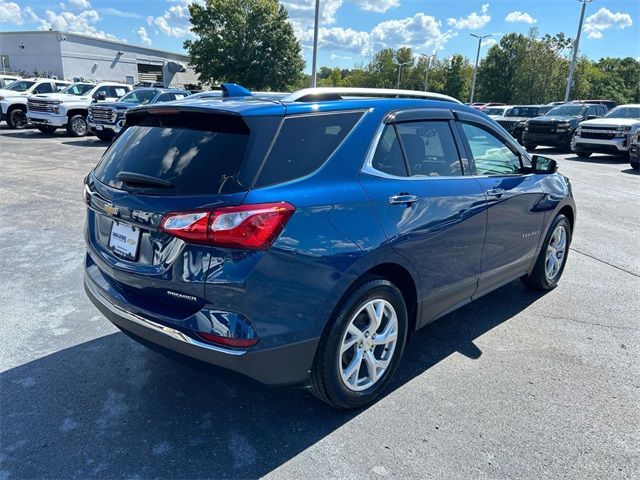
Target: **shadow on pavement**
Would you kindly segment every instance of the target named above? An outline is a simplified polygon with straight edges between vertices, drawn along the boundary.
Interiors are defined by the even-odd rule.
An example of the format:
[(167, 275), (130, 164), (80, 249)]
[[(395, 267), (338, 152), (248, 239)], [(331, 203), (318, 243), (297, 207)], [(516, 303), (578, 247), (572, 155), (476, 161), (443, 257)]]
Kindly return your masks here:
[(110, 144), (109, 142), (104, 142), (96, 138), (92, 137), (87, 137), (82, 139), (66, 141), (60, 142), (64, 145), (68, 145), (82, 147), (100, 147), (104, 149), (108, 148)]
[[(0, 434), (1, 478), (215, 478), (255, 478), (266, 474), (314, 444), (360, 413), (336, 411), (314, 399), (302, 389), (270, 389), (202, 372), (172, 361), (141, 347), (119, 332), (63, 350), (0, 374), (0, 404), (2, 423)], [(409, 344), (391, 389), (395, 390), (455, 352), (477, 360), (483, 353), (473, 344), (474, 340), (507, 320), (539, 299), (541, 294), (528, 290), (518, 282), (513, 282), (492, 294), (445, 317), (416, 333)]]

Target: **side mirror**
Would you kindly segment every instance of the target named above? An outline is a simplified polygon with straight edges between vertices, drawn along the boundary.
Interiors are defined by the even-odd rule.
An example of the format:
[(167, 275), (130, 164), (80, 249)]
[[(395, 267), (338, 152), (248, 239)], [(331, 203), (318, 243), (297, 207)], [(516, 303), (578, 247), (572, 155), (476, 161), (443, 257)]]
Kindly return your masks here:
[(587, 115), (587, 120), (595, 119), (598, 118), (596, 114), (591, 114)]
[(539, 174), (551, 174), (557, 172), (557, 162), (550, 158), (544, 156), (538, 155), (532, 155), (532, 169), (534, 173)]
[(99, 91), (95, 96), (96, 100), (98, 101), (102, 101), (106, 100), (106, 93), (103, 91)]

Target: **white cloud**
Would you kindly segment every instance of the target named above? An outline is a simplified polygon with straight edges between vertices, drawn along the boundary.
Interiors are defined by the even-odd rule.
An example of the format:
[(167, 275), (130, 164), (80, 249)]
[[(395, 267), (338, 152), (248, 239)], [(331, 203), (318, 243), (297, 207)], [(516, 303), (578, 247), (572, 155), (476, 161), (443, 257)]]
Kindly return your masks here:
[(137, 32), (139, 38), (142, 42), (144, 44), (149, 46), (152, 44), (151, 40), (148, 35), (146, 28), (144, 26), (140, 26)]
[(99, 8), (98, 10), (101, 14), (113, 16), (123, 18), (135, 18), (139, 19), (146, 18), (142, 15), (138, 14), (121, 10), (114, 8), (108, 7), (106, 8)]
[(337, 60), (348, 61), (352, 60), (352, 57), (347, 55), (343, 56), (332, 53), (330, 56), (331, 60)]
[[(407, 46), (413, 49), (430, 52), (442, 49), (447, 42), (458, 33), (450, 31), (442, 31), (442, 25), (434, 17), (419, 13), (411, 17), (381, 22), (370, 31), (357, 31), (351, 28), (335, 27), (328, 28), (324, 27), (319, 28), (319, 44), (322, 49), (344, 52), (352, 52), (366, 57), (376, 50), (383, 48), (396, 48)], [(298, 37), (304, 47), (310, 47), (313, 39), (313, 29), (297, 32)]]
[(466, 28), (474, 30), (483, 27), (491, 21), (491, 17), (488, 13), (489, 3), (482, 5), (479, 13), (477, 12), (471, 12), (467, 17), (453, 18), (449, 18), (447, 21), (448, 25), (460, 29)]
[(82, 34), (99, 38), (120, 41), (127, 41), (98, 29), (95, 25), (102, 19), (96, 10), (86, 10), (76, 14), (69, 11), (62, 11), (58, 13), (51, 10), (46, 10), (45, 14), (45, 18), (38, 18), (32, 10), (28, 13), (33, 17), (32, 20), (38, 23), (38, 30), (58, 30)]
[[(315, 0), (284, 0), (282, 2), (288, 12), (290, 20), (296, 30), (305, 30), (313, 27), (315, 12)], [(320, 4), (320, 24), (324, 26), (333, 25), (336, 21), (336, 12), (343, 4), (343, 0), (323, 0)]]
[(497, 44), (499, 42), (498, 41), (492, 38), (486, 38), (481, 41), (481, 47), (489, 48), (492, 46)]
[(515, 23), (519, 22), (529, 24), (529, 25), (537, 23), (537, 20), (532, 17), (529, 13), (519, 11), (515, 11), (509, 13), (505, 18), (505, 22)]
[(91, 6), (89, 1), (87, 0), (68, 0), (68, 3), (72, 6), (78, 9), (82, 10), (86, 10), (90, 8)]
[(586, 19), (584, 25), (584, 31), (588, 34), (588, 38), (593, 39), (601, 39), (603, 35), (602, 31), (612, 28), (624, 29), (633, 25), (632, 17), (626, 13), (618, 12), (614, 13), (606, 8), (602, 7), (597, 12)]
[(361, 10), (368, 11), (378, 13), (384, 13), (391, 9), (400, 6), (400, 0), (357, 0), (356, 3)]
[(183, 0), (169, 7), (161, 16), (155, 17), (147, 17), (147, 23), (155, 27), (165, 35), (178, 38), (184, 37), (191, 34), (190, 16), (188, 8), (189, 1)]
[(0, 0), (0, 23), (8, 23), (18, 25), (22, 25), (24, 21), (21, 10), (21, 8), (17, 3), (11, 2), (5, 2), (4, 0)]

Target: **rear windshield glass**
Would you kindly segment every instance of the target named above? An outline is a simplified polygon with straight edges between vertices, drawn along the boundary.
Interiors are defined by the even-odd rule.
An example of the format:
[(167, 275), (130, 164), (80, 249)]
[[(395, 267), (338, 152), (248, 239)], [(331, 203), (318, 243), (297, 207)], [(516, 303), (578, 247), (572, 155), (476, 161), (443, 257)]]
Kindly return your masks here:
[[(235, 180), (243, 160), (248, 138), (248, 132), (213, 131), (169, 126), (142, 125), (127, 127), (105, 154), (95, 171), (96, 178), (101, 182), (118, 189), (133, 190), (141, 193), (179, 195), (203, 195), (234, 192), (240, 190)], [(146, 176), (151, 182), (126, 180), (122, 173)], [(154, 180), (158, 180), (166, 185), (160, 187)]]
[(308, 175), (322, 166), (345, 138), (362, 116), (364, 112), (347, 112), (343, 113), (294, 116), (286, 118), (283, 125), (256, 183), (256, 187), (265, 186), (288, 181)]

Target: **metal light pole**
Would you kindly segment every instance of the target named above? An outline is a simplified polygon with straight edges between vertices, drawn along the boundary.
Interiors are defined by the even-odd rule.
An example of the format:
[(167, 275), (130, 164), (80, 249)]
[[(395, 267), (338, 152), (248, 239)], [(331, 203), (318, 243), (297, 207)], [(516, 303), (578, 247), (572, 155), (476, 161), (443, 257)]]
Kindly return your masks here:
[(317, 85), (317, 54), (318, 40), (319, 20), (319, 16), (320, 0), (316, 0), (315, 5), (314, 35), (313, 45), (312, 60), (312, 86), (314, 89)]
[(479, 59), (480, 52), (482, 40), (486, 38), (493, 36), (489, 35), (480, 36), (472, 33), (470, 35), (478, 39), (478, 45), (473, 76), (471, 93), (470, 98), (470, 104), (472, 104), (474, 99), (475, 89)]
[(425, 92), (428, 91), (428, 79), (430, 67), (430, 62), (432, 58), (436, 58), (437, 54), (428, 55), (424, 54), (418, 54), (421, 56), (426, 58), (427, 60), (427, 64), (425, 74), (425, 83), (424, 81), (425, 86), (424, 88)]
[(396, 62), (393, 63), (398, 66), (397, 88), (398, 89), (400, 89), (401, 74), (402, 68), (404, 65), (408, 65), (412, 63), (412, 61), (410, 61), (402, 63)]
[(564, 102), (568, 102), (573, 82), (573, 78), (579, 49), (579, 43), (583, 26), (584, 17), (587, 3), (591, 3), (591, 0), (579, 0), (582, 4), (579, 25), (574, 46), (571, 64), (570, 63), (569, 77), (568, 75), (567, 85), (565, 93)]

